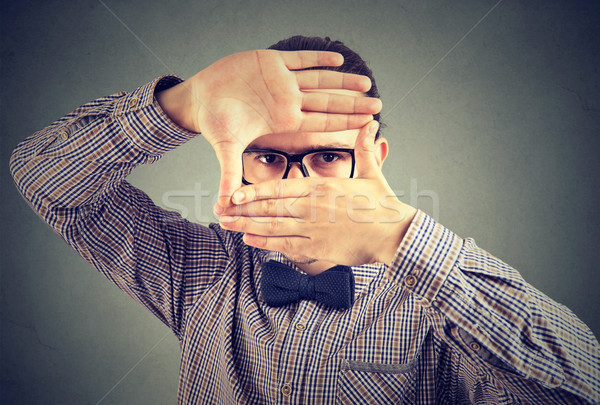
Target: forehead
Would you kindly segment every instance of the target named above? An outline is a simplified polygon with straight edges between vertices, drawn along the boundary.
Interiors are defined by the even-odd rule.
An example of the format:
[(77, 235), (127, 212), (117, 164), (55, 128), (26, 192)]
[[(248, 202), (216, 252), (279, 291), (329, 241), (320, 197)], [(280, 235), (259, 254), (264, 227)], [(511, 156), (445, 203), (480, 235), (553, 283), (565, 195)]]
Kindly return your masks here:
[(354, 148), (355, 143), (359, 130), (345, 130), (347, 131), (329, 132), (297, 132), (291, 133), (269, 134), (259, 137), (249, 145), (249, 148), (274, 149), (290, 153), (300, 153), (310, 149), (323, 148)]

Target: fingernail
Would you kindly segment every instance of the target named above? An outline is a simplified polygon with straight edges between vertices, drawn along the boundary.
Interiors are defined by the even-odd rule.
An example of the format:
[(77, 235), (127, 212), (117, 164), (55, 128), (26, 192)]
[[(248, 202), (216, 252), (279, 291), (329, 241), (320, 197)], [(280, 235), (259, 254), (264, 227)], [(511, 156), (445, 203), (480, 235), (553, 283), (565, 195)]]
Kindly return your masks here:
[(239, 191), (239, 190), (233, 194), (232, 199), (234, 203), (238, 204), (242, 203), (245, 197), (245, 193), (243, 191)]
[(220, 219), (220, 223), (231, 223), (235, 221), (236, 219), (235, 217), (229, 216), (221, 216)]
[(224, 208), (219, 205), (220, 204), (215, 204), (213, 210), (216, 215), (219, 215), (223, 213), (224, 212)]
[(370, 135), (375, 135), (377, 131), (379, 124), (378, 126), (378, 122), (375, 122), (371, 124), (368, 130)]

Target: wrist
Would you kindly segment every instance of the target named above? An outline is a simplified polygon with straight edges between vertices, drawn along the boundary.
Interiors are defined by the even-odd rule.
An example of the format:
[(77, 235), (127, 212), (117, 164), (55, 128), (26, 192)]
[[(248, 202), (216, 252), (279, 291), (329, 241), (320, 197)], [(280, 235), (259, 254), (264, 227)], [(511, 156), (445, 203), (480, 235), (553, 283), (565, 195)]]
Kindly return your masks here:
[(397, 200), (397, 207), (396, 209), (399, 215), (397, 221), (383, 225), (388, 226), (388, 232), (381, 233), (386, 236), (381, 245), (380, 244), (379, 256), (377, 261), (385, 264), (390, 265), (396, 254), (398, 249), (412, 222), (418, 210)]
[(192, 96), (188, 81), (185, 81), (174, 86), (154, 94), (159, 105), (171, 120), (178, 125), (186, 130), (198, 133), (200, 131), (194, 123), (192, 109)]

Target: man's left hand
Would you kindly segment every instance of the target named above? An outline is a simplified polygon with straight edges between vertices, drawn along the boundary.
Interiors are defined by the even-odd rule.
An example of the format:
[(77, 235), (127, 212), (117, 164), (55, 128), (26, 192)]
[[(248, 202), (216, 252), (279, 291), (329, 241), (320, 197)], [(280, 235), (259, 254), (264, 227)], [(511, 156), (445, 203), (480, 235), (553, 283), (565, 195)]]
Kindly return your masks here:
[(301, 255), (329, 262), (346, 265), (358, 265), (375, 262), (390, 263), (417, 210), (398, 200), (386, 181), (376, 160), (374, 138), (379, 124), (373, 121), (361, 129), (355, 143), (356, 178), (302, 178), (273, 180), (241, 187), (233, 196), (233, 201), (236, 205), (218, 212), (221, 226), (226, 229), (244, 233), (244, 242), (249, 245), (290, 255)]

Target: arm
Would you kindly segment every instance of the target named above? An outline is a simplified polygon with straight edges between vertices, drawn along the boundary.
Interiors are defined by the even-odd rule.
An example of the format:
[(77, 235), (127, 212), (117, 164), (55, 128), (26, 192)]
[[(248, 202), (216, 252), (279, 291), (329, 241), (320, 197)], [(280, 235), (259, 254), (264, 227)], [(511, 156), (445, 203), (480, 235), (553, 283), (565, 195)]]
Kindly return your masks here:
[[(322, 94), (315, 96), (302, 90), (320, 88), (365, 90), (371, 85), (366, 77), (329, 71), (293, 71), (305, 67), (338, 65), (343, 61), (337, 53), (312, 51), (292, 52), (266, 51), (249, 51), (224, 58), (184, 82), (175, 77), (165, 77), (127, 94), (121, 93), (89, 103), (35, 134), (19, 145), (12, 155), (10, 166), (17, 187), (35, 211), (81, 255), (121, 288), (143, 304), (179, 335), (185, 307), (218, 277), (230, 248), (226, 233), (216, 227), (211, 230), (190, 223), (155, 206), (145, 194), (129, 185), (124, 179), (136, 165), (154, 162), (167, 152), (201, 133), (214, 147), (226, 175), (222, 180), (221, 189), (240, 186), (241, 180), (241, 154), (246, 145), (262, 134), (303, 128), (329, 131), (356, 127), (380, 109), (380, 101), (373, 99)], [(158, 93), (164, 110), (155, 98)]]
[(485, 395), (491, 386), (493, 394), (532, 403), (572, 403), (577, 398), (592, 402), (600, 400), (600, 347), (592, 332), (567, 308), (553, 301), (524, 281), (517, 271), (476, 246), (472, 239), (461, 239), (419, 211), (413, 221), (391, 265), (396, 271), (396, 282), (409, 290), (423, 307), (432, 308), (427, 313), (436, 334), (458, 355), (458, 374), (449, 377), (455, 381), (461, 381), (465, 389)]
[[(436, 380), (440, 385), (440, 395), (460, 398), (470, 394), (474, 403), (580, 403), (586, 401), (594, 403), (600, 400), (600, 347), (592, 332), (568, 309), (552, 300), (526, 282), (517, 271), (476, 246), (472, 239), (463, 240), (421, 212), (410, 219), (403, 236), (396, 236), (396, 253), (389, 262), (391, 282), (408, 291), (422, 308), (434, 335), (437, 349), (451, 355), (443, 357), (453, 364), (437, 364), (439, 374)], [(311, 220), (311, 209), (307, 207), (305, 216), (300, 216), (302, 205), (300, 194), (292, 194), (297, 217), (277, 223), (272, 217), (256, 222), (242, 215), (222, 224), (228, 229), (253, 232), (243, 238), (252, 244), (276, 246), (286, 253), (301, 249), (319, 253), (311, 257), (322, 258), (334, 263), (345, 259), (349, 265), (358, 265), (363, 260), (375, 257), (389, 257), (382, 248), (390, 237), (383, 232), (370, 231), (372, 223), (354, 223), (341, 220), (329, 224), (326, 211), (321, 220)], [(242, 214), (268, 216), (287, 211), (277, 202), (288, 197), (285, 193), (282, 198), (248, 203)], [(292, 179), (283, 189), (292, 193), (297, 180), (305, 180), (303, 190), (310, 190), (314, 181), (307, 179)], [(306, 238), (284, 236), (290, 234), (298, 235), (294, 227), (317, 228)], [(247, 195), (268, 195), (271, 186), (251, 185), (262, 193), (245, 189)], [(320, 195), (327, 195), (327, 187), (323, 186)]]
[(217, 262), (226, 261), (226, 248), (216, 232), (186, 222), (177, 215), (157, 208), (144, 193), (132, 187), (124, 179), (137, 164), (152, 163), (165, 153), (197, 135), (179, 127), (168, 118), (154, 99), (154, 92), (182, 82), (177, 77), (169, 76), (154, 81), (128, 94), (121, 93), (88, 103), (55, 123), (33, 135), (19, 145), (12, 155), (10, 166), (17, 187), (36, 212), (46, 222), (86, 260), (122, 289), (149, 309), (179, 335), (183, 311), (186, 304), (183, 295), (187, 267), (201, 269), (199, 286), (208, 285), (219, 275), (214, 269), (187, 260), (186, 247), (193, 243), (201, 243), (212, 248)]
[[(335, 131), (360, 127), (382, 108), (378, 99), (325, 93), (313, 94), (313, 89), (341, 89), (365, 91), (370, 87), (370, 80), (363, 76), (323, 70), (294, 70), (320, 66), (338, 66), (344, 61), (341, 55), (332, 52), (312, 51), (285, 52), (261, 50), (239, 53), (223, 58), (186, 81), (159, 85), (156, 89), (164, 109), (154, 99), (154, 85), (141, 88), (129, 95), (122, 93), (86, 104), (28, 139), (17, 148), (11, 159), (11, 170), (19, 189), (43, 218), (50, 214), (48, 203), (53, 200), (72, 208), (94, 202), (97, 196), (124, 177), (137, 164), (154, 162), (164, 153), (200, 133), (212, 144), (223, 169), (221, 188), (231, 192), (241, 184), (241, 155), (246, 146), (255, 139), (267, 133), (288, 133), (292, 131)], [(40, 159), (81, 160), (90, 171), (89, 176), (98, 178), (93, 185), (71, 189), (69, 195), (62, 196), (56, 187), (45, 188), (41, 182), (49, 179), (40, 175), (41, 165), (35, 168), (38, 180), (24, 174), (25, 169), (33, 170)], [(80, 180), (80, 174), (76, 172), (65, 174), (61, 167), (62, 163), (48, 167), (58, 183), (63, 184), (68, 175)], [(52, 226), (59, 232), (63, 222), (52, 222)], [(96, 140), (91, 134), (104, 134)], [(139, 110), (143, 114), (134, 117)], [(176, 125), (170, 117), (181, 125)], [(92, 170), (95, 165), (100, 169)]]

